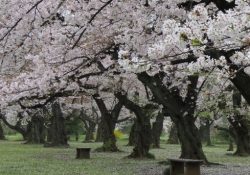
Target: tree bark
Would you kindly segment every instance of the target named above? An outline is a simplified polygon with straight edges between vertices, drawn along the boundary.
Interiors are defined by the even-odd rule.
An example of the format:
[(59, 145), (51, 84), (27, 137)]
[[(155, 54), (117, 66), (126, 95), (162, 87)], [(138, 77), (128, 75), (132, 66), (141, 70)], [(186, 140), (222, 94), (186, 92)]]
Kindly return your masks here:
[(54, 146), (61, 146), (68, 147), (68, 144), (66, 131), (65, 124), (65, 120), (63, 116), (63, 114), (61, 110), (60, 104), (58, 102), (54, 102), (52, 105), (52, 112), (51, 125), (48, 131), (51, 136), (51, 140), (50, 142), (45, 144), (45, 146), (49, 146), (47, 147)]
[(153, 124), (152, 129), (152, 147), (155, 148), (160, 148), (160, 137), (162, 132), (164, 119), (164, 116), (162, 112), (159, 112), (156, 118), (156, 120)]
[(150, 146), (152, 142), (152, 132), (151, 128), (149, 111), (151, 107), (150, 104), (146, 105), (143, 109), (138, 105), (133, 102), (127, 98), (127, 96), (122, 94), (121, 92), (117, 92), (115, 95), (119, 100), (123, 102), (124, 106), (131, 111), (136, 115), (135, 126), (135, 146), (132, 153), (127, 157), (132, 158), (141, 158), (139, 159), (146, 158), (154, 158), (154, 156), (153, 155), (149, 153)]

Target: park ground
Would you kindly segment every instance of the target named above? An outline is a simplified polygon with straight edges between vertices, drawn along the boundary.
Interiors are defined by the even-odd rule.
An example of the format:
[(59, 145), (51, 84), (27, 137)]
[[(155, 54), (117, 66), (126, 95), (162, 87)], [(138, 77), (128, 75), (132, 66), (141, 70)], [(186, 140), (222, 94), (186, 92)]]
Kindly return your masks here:
[[(174, 158), (179, 156), (180, 152), (180, 146), (178, 145), (161, 144), (162, 149), (151, 149), (151, 153), (155, 154), (155, 160), (136, 160), (124, 158), (132, 151), (133, 147), (125, 146), (128, 140), (118, 140), (118, 144), (121, 152), (115, 153), (105, 153), (95, 152), (94, 149), (100, 147), (102, 143), (84, 143), (72, 141), (71, 140), (69, 148), (45, 148), (41, 145), (33, 145), (23, 144), (22, 141), (17, 141), (15, 137), (9, 137), (7, 141), (0, 141), (0, 175), (160, 175), (167, 165), (161, 164), (168, 158)], [(205, 166), (201, 167), (202, 175), (250, 175), (250, 157), (238, 157), (232, 156), (232, 152), (227, 152), (226, 150), (228, 145), (224, 144), (217, 144), (214, 146), (208, 147), (204, 146), (204, 150), (207, 156), (209, 161), (222, 164), (223, 165)], [(88, 147), (92, 148), (91, 159), (87, 160), (79, 160), (75, 159), (75, 147)]]

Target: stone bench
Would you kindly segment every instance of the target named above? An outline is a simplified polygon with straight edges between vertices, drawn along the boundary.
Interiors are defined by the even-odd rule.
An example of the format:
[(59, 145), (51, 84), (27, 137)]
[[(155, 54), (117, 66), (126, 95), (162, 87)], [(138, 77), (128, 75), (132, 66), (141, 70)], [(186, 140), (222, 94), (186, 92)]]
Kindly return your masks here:
[(91, 148), (76, 148), (76, 159), (90, 159), (90, 152)]
[(200, 175), (200, 166), (203, 162), (202, 160), (186, 159), (168, 159), (170, 162), (170, 175)]

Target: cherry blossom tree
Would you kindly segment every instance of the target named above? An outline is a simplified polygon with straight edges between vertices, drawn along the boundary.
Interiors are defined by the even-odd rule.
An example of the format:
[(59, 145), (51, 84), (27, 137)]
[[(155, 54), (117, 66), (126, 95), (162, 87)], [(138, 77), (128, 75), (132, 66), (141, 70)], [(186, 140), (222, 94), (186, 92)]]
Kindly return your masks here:
[(169, 112), (172, 119), (176, 124), (179, 131), (179, 138), (182, 145), (182, 157), (202, 159), (206, 160), (197, 132), (194, 113), (197, 103), (200, 73), (207, 73), (214, 69), (220, 72), (219, 76), (228, 78), (237, 88), (250, 105), (249, 47), (250, 43), (249, 27), (250, 3), (246, 0), (235, 0), (231, 1), (225, 0), (172, 0), (168, 1), (154, 0), (126, 1), (108, 0), (104, 2), (97, 0), (79, 0), (75, 1), (59, 0), (39, 0), (35, 1), (27, 0), (19, 1), (13, 0), (1, 2), (0, 19), (0, 39), (1, 71), (0, 83), (1, 109), (5, 109), (10, 105), (17, 102), (22, 106), (40, 107), (59, 97), (84, 93), (94, 95), (89, 89), (93, 89), (93, 84), (90, 77), (116, 75), (124, 72), (137, 74), (139, 80), (149, 87), (155, 99)]

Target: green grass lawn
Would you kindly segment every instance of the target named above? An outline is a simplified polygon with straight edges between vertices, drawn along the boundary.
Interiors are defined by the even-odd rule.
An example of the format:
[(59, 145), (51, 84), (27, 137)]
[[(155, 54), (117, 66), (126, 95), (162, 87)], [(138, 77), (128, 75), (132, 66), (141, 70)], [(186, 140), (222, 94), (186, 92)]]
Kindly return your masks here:
[[(123, 151), (118, 153), (103, 153), (91, 152), (91, 160), (75, 160), (75, 147), (87, 147), (96, 148), (102, 145), (99, 143), (90, 143), (70, 142), (70, 148), (45, 148), (41, 145), (26, 145), (19, 141), (0, 141), (0, 175), (131, 175), (136, 174), (141, 167), (149, 165), (152, 166), (158, 166), (157, 162), (165, 160), (169, 157), (178, 157), (180, 153), (180, 145), (172, 145), (162, 144), (162, 149), (152, 149), (151, 151), (155, 156), (157, 160), (134, 160), (123, 158), (131, 152), (132, 147), (123, 146), (128, 142), (124, 140), (118, 142), (119, 148)], [(209, 160), (213, 162), (244, 165), (250, 164), (250, 157), (235, 157), (226, 155), (227, 145), (218, 145), (211, 147), (204, 147), (205, 152)]]

